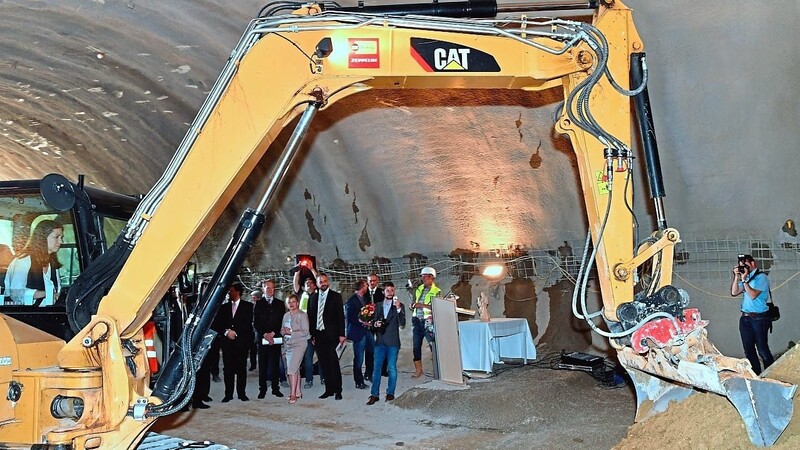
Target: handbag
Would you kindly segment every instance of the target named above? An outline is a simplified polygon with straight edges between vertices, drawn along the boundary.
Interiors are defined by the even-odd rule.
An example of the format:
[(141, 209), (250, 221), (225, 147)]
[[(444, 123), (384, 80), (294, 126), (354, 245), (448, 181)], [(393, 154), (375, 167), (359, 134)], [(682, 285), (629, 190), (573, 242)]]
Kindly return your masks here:
[(767, 314), (770, 320), (774, 322), (774, 321), (778, 321), (780, 318), (780, 310), (778, 306), (771, 302), (767, 304), (768, 308), (768, 310)]

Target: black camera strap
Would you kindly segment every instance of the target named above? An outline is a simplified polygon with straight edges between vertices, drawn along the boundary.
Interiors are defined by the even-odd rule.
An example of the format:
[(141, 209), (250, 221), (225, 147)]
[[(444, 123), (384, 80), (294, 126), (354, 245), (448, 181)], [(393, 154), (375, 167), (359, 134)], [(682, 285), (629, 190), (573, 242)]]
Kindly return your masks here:
[[(771, 313), (773, 309), (777, 310), (777, 306), (773, 302), (771, 291), (771, 287), (768, 287), (769, 300), (766, 302), (773, 307), (769, 307), (768, 313)], [(756, 269), (753, 274), (748, 281), (754, 280), (757, 276), (762, 275), (767, 276), (766, 274)], [(770, 314), (770, 320), (768, 329), (771, 334), (773, 331), (773, 322), (778, 319), (772, 317), (772, 314)]]
[[(761, 272), (760, 270), (756, 268), (752, 275), (749, 279), (748, 282), (754, 280), (757, 276), (762, 275), (767, 276), (766, 273)], [(771, 290), (772, 289), (768, 287), (768, 291), (769, 299), (767, 303), (772, 303), (774, 304), (772, 297)]]

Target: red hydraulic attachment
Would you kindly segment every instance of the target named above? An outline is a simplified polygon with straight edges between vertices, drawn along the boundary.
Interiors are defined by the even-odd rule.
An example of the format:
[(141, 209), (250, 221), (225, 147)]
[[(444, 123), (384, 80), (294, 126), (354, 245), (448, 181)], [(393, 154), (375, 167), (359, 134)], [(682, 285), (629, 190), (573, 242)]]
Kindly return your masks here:
[(639, 354), (646, 353), (653, 344), (660, 349), (674, 344), (673, 339), (677, 336), (684, 337), (697, 328), (705, 327), (709, 322), (705, 320), (701, 320), (699, 311), (696, 307), (683, 310), (684, 318), (674, 320), (664, 318), (648, 322), (635, 332), (633, 334), (631, 340), (631, 346)]

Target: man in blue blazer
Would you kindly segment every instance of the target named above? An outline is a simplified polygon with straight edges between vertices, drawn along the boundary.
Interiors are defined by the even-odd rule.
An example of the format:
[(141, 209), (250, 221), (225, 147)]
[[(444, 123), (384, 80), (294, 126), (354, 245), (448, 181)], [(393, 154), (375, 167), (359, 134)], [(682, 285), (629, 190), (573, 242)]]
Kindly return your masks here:
[(347, 323), (346, 336), (353, 344), (353, 351), (354, 355), (353, 364), (353, 373), (356, 389), (367, 389), (362, 371), (362, 365), (364, 360), (365, 348), (373, 348), (372, 335), (365, 325), (360, 320), (359, 315), (361, 310), (367, 303), (365, 297), (367, 290), (367, 282), (364, 280), (358, 280), (355, 284), (354, 288), (355, 292), (347, 301), (345, 308)]
[(372, 322), (375, 333), (374, 366), (371, 394), (366, 404), (371, 405), (379, 401), (381, 378), (381, 369), (384, 360), (388, 360), (388, 385), (386, 391), (386, 402), (394, 400), (394, 395), (397, 382), (397, 359), (401, 344), (399, 332), (400, 326), (406, 326), (405, 308), (395, 295), (395, 285), (388, 281), (384, 286), (384, 300), (376, 304)]

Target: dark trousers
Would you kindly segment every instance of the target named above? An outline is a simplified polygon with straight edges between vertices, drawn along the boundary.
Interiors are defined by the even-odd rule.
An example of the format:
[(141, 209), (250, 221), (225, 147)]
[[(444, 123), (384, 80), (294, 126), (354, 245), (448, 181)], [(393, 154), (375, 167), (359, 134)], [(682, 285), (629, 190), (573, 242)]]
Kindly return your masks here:
[(254, 340), (250, 347), (249, 352), (250, 367), (253, 368), (257, 366), (258, 347), (260, 344), (258, 341), (261, 339), (257, 339), (255, 340)]
[(192, 403), (195, 407), (200, 404), (209, 396), (210, 390), (210, 379), (211, 375), (210, 371), (211, 367), (209, 355), (207, 353), (196, 373), (196, 383), (192, 398)]
[(259, 372), (259, 385), (260, 393), (265, 393), (267, 390), (267, 380), (271, 381), (271, 386), (272, 392), (280, 392), (279, 380), (280, 382), (279, 368), (281, 356), (281, 345), (269, 345), (259, 344), (259, 360), (258, 364)]
[(365, 368), (364, 375), (365, 379), (371, 379), (373, 373), (374, 361), (374, 353), (375, 341), (374, 334), (368, 331), (367, 333), (364, 357)]
[(224, 336), (217, 336), (213, 341), (206, 358), (209, 360), (209, 368), (211, 375), (215, 377), (219, 377), (220, 370), (219, 369), (220, 356), (221, 344), (221, 339), (224, 339)]
[(412, 351), (413, 355), (413, 361), (421, 361), (421, 352), (423, 339), (426, 339), (429, 343), (433, 340), (430, 334), (425, 332), (424, 321), (416, 317), (412, 317), (412, 327), (413, 347)]
[[(313, 382), (314, 369), (314, 365), (313, 358), (315, 350), (314, 344), (313, 344), (311, 339), (309, 338), (304, 357), (303, 370), (303, 374), (307, 382)], [(320, 380), (324, 380), (323, 369), (318, 365)]]
[(768, 331), (770, 324), (770, 320), (766, 314), (760, 314), (756, 316), (748, 316), (742, 315), (739, 324), (739, 329), (746, 358), (748, 359), (751, 364), (753, 371), (758, 375), (762, 371), (758, 356), (760, 356), (765, 370), (768, 367), (774, 362), (774, 358), (768, 346)]
[(287, 381), (286, 372), (286, 368), (285, 359), (282, 355), (279, 359), (279, 378), (281, 382), (285, 382)]
[(353, 355), (353, 374), (355, 385), (358, 386), (364, 384), (364, 375), (362, 372), (362, 365), (364, 358), (366, 344), (367, 340), (372, 338), (370, 333), (366, 333), (358, 340), (352, 342)]
[(235, 383), (237, 394), (240, 398), (246, 396), (247, 362), (248, 345), (238, 346), (232, 343), (224, 343), (222, 349), (223, 367), (225, 387), (225, 397), (232, 397)]
[(331, 337), (323, 332), (317, 335), (315, 342), (315, 348), (320, 365), (320, 369), (324, 372), (325, 378), (325, 393), (334, 394), (342, 392), (342, 380), (339, 362), (336, 352), (336, 347), (338, 344), (338, 338)]

